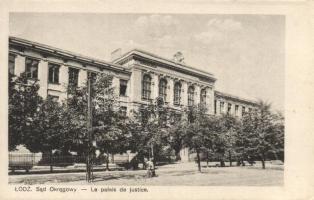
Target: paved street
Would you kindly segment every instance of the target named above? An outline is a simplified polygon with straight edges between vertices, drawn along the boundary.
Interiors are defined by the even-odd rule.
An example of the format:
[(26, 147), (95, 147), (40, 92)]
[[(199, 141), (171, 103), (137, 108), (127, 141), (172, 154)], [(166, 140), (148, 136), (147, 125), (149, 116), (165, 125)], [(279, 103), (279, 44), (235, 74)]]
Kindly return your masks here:
[[(92, 184), (99, 185), (147, 185), (164, 186), (166, 185), (181, 186), (187, 185), (206, 186), (278, 186), (283, 185), (283, 177), (284, 173), (283, 169), (283, 165), (275, 165), (267, 163), (265, 170), (261, 169), (260, 163), (258, 163), (254, 166), (236, 167), (226, 167), (222, 168), (218, 167), (212, 167), (206, 168), (206, 163), (203, 163), (202, 173), (197, 172), (197, 165), (194, 163), (179, 163), (175, 164), (170, 164), (158, 167), (157, 172), (158, 177), (150, 178), (146, 178), (146, 170), (128, 171), (120, 171), (98, 172), (94, 173), (95, 178)], [(79, 185), (86, 184), (85, 179), (85, 173), (78, 173), (44, 174), (28, 175), (10, 175), (9, 180), (10, 183), (39, 184), (44, 184), (63, 183), (69, 185)]]

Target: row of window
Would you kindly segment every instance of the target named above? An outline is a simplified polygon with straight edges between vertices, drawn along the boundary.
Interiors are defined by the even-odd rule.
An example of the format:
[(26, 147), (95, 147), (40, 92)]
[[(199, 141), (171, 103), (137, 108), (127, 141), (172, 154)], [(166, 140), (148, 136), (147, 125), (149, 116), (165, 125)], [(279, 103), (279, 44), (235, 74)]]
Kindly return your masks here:
[[(147, 100), (151, 99), (152, 83), (152, 79), (150, 75), (146, 74), (143, 76), (142, 83), (142, 99)], [(182, 86), (180, 82), (176, 82), (174, 85), (174, 97), (173, 102), (174, 100), (174, 105), (180, 105), (181, 103), (181, 98)], [(163, 98), (165, 101), (167, 98), (167, 84), (168, 84), (166, 79), (162, 78), (163, 79), (160, 79), (158, 87), (159, 91), (159, 92), (158, 96)], [(188, 89), (188, 106), (193, 106), (195, 103), (195, 90), (194, 86), (189, 86)], [(200, 103), (202, 104), (206, 104), (207, 93), (205, 88), (201, 90), (200, 97)]]
[[(219, 105), (219, 113), (224, 113), (225, 109), (225, 104), (226, 106), (225, 102), (221, 101)], [(240, 107), (239, 105), (235, 105), (234, 108), (234, 114), (235, 116), (239, 116), (239, 107)], [(231, 114), (232, 109), (232, 105), (231, 103), (227, 103), (227, 114)], [(214, 107), (214, 111), (216, 115), (217, 113), (217, 101), (215, 100)], [(246, 107), (244, 106), (242, 106), (242, 110), (241, 115), (243, 115), (246, 111)], [(252, 108), (248, 108), (249, 110), (250, 113), (252, 109)]]
[[(38, 70), (39, 60), (27, 57), (25, 59), (25, 71), (27, 75), (28, 78), (34, 79), (38, 79)], [(54, 84), (59, 84), (59, 75), (60, 65), (52, 63), (48, 63), (48, 82)], [(79, 69), (69, 67), (68, 73), (69, 77), (68, 82), (70, 86), (77, 87), (78, 85)], [(14, 74), (15, 66), (15, 55), (9, 54), (9, 72), (10, 74)], [(126, 96), (127, 90), (127, 80), (122, 80), (121, 78), (120, 83), (120, 95), (122, 96)], [(91, 79), (94, 79), (96, 74), (92, 73), (93, 78)], [(53, 97), (54, 100), (57, 97)]]
[[(38, 79), (38, 70), (39, 60), (27, 57), (26, 56), (25, 63), (25, 71), (28, 77), (32, 79)], [(59, 84), (59, 75), (60, 65), (53, 63), (48, 63), (48, 82), (54, 84)], [(144, 75), (142, 83), (142, 98), (146, 100), (151, 99), (151, 93), (152, 78), (148, 75)], [(69, 85), (76, 87), (78, 84), (79, 69), (69, 67), (68, 74), (69, 72)], [(181, 105), (181, 96), (182, 86), (180, 82), (176, 82), (174, 86), (174, 105)], [(162, 97), (165, 101), (167, 98), (167, 86), (168, 84), (166, 79), (160, 79), (159, 84), (159, 97)], [(188, 91), (188, 105), (191, 106), (195, 104), (195, 90), (194, 86), (189, 86)], [(122, 80), (121, 78), (120, 82), (120, 86), (119, 90), (120, 96), (127, 96), (127, 80)], [(10, 54), (9, 54), (9, 73), (14, 74), (15, 62), (15, 56)], [(200, 95), (200, 102), (206, 105), (206, 98), (207, 96), (206, 89), (202, 89)]]
[[(25, 71), (28, 78), (34, 79), (38, 79), (38, 70), (39, 60), (27, 57), (25, 59)], [(59, 75), (60, 65), (52, 63), (48, 63), (48, 82), (51, 83), (55, 84), (59, 84)], [(78, 81), (79, 69), (73, 68), (69, 68), (69, 84), (73, 86), (77, 86), (78, 85)], [(10, 54), (9, 57), (9, 73), (14, 74), (15, 66), (15, 56)]]

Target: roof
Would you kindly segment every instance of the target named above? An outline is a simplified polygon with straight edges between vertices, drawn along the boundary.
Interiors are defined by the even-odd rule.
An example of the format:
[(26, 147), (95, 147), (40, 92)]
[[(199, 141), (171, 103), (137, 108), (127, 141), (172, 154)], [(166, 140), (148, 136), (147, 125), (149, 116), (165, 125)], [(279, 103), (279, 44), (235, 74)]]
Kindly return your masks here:
[(215, 96), (222, 96), (220, 97), (231, 99), (237, 101), (241, 101), (247, 103), (254, 104), (252, 105), (257, 105), (257, 101), (244, 98), (233, 95), (226, 93), (221, 92), (219, 91), (215, 91)]
[(177, 62), (173, 60), (168, 59), (157, 55), (140, 49), (134, 49), (128, 52), (127, 52), (118, 58), (115, 59), (111, 62), (118, 63), (124, 60), (133, 55), (135, 55), (144, 58), (149, 59), (153, 61), (171, 66), (177, 70), (195, 74), (208, 78), (213, 79), (211, 80), (216, 81), (216, 79), (213, 74), (206, 71), (201, 70), (191, 66), (187, 65), (183, 63)]
[(16, 37), (10, 36), (9, 39), (9, 45), (13, 45), (14, 44), (16, 45), (28, 47), (36, 50), (42, 52), (55, 55), (64, 58), (74, 60), (78, 60), (81, 62), (87, 63), (91, 65), (100, 67), (100, 68), (112, 70), (127, 73), (132, 73), (122, 66), (114, 63), (86, 56), (76, 53), (58, 48), (47, 45), (32, 41)]

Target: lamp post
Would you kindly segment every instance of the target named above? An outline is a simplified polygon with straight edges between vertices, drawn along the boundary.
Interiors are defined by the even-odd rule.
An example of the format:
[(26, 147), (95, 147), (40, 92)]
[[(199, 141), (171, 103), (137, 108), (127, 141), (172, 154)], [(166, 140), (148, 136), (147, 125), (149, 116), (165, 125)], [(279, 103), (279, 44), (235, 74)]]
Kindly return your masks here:
[(88, 90), (88, 97), (87, 102), (88, 106), (87, 125), (87, 151), (86, 170), (86, 181), (88, 182), (92, 182), (93, 177), (92, 176), (92, 169), (91, 156), (91, 152), (92, 146), (91, 142), (92, 122), (92, 114), (91, 95), (91, 78), (91, 73), (88, 73), (88, 80), (87, 84)]

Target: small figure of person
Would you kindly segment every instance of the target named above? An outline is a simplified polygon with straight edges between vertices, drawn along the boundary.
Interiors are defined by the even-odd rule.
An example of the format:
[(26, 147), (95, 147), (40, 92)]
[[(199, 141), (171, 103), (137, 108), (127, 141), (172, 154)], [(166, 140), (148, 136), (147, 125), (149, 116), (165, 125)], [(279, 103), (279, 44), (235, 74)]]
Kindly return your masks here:
[(156, 176), (155, 171), (155, 167), (153, 162), (153, 158), (149, 159), (148, 159), (147, 163), (146, 163), (147, 175), (149, 178), (154, 177)]

